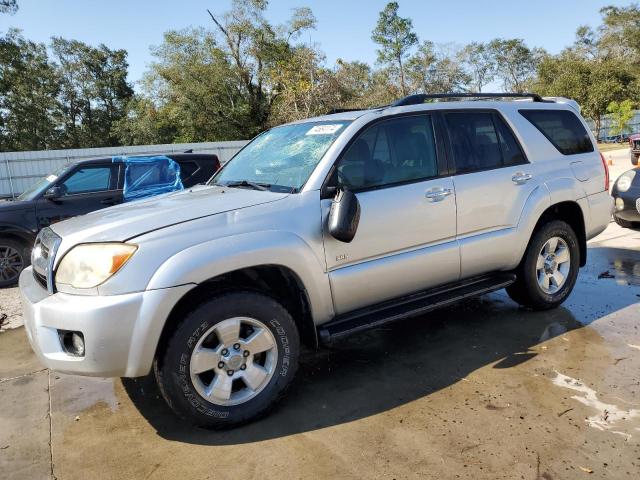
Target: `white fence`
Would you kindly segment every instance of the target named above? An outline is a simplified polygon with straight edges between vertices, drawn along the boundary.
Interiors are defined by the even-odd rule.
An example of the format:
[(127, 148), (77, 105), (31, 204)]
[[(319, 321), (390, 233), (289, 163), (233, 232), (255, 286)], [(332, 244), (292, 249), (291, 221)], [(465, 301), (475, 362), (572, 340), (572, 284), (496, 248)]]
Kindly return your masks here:
[(228, 161), (247, 141), (230, 141), (225, 142), (190, 143), (120, 147), (113, 147), (78, 149), (13, 152), (0, 152), (0, 196), (16, 196), (26, 189), (37, 180), (53, 172), (66, 164), (85, 159), (108, 157), (120, 155), (136, 155), (181, 153), (191, 149), (195, 153), (215, 153), (223, 164)]

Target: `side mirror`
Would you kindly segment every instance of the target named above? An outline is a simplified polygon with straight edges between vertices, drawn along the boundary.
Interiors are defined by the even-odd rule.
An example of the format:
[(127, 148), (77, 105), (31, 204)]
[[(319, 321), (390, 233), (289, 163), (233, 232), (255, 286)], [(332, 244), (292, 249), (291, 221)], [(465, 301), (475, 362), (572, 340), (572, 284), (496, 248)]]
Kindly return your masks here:
[(348, 243), (352, 241), (355, 236), (359, 222), (360, 216), (360, 206), (357, 198), (355, 194), (348, 190), (339, 190), (331, 205), (328, 220), (328, 230), (331, 236), (342, 242)]
[(62, 195), (62, 191), (60, 187), (56, 186), (52, 187), (51, 187), (44, 192), (43, 198), (51, 200), (59, 199)]

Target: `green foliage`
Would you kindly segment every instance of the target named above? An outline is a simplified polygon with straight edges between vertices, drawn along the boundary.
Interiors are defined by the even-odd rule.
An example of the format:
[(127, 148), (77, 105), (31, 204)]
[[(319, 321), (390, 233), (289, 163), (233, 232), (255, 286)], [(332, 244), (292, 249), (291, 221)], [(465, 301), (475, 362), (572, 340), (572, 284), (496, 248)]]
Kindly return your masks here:
[(17, 0), (0, 0), (0, 14), (4, 14), (5, 13), (10, 14), (14, 14), (18, 9)]
[(613, 124), (610, 131), (615, 135), (626, 133), (630, 122), (633, 118), (635, 113), (634, 110), (634, 104), (629, 98), (620, 102), (612, 101), (607, 108), (607, 112), (611, 114)]
[(78, 41), (53, 38), (51, 47), (57, 64), (57, 70), (60, 80), (60, 92), (59, 99), (63, 115), (64, 131), (60, 146), (67, 148), (78, 148), (84, 146), (113, 146), (119, 144), (118, 140), (111, 132), (112, 125), (124, 116), (127, 104), (133, 95), (133, 91), (126, 79), (128, 65), (126, 59), (126, 50), (111, 50), (103, 44), (96, 48)]
[(412, 19), (400, 17), (398, 14), (399, 6), (397, 2), (389, 2), (379, 16), (379, 18), (376, 26), (372, 33), (372, 40), (380, 46), (377, 52), (378, 58), (378, 62), (383, 65), (387, 65), (398, 72), (400, 80), (400, 87), (403, 95), (407, 95), (408, 91), (405, 80), (405, 71), (403, 63), (407, 58), (411, 49), (418, 44), (418, 37), (413, 31)]
[(489, 43), (490, 54), (495, 60), (495, 66), (498, 78), (502, 81), (504, 90), (508, 92), (513, 92), (522, 93), (527, 90), (536, 73), (536, 69), (544, 55), (544, 51), (540, 49), (529, 49), (522, 39), (495, 39)]
[(26, 40), (17, 30), (10, 30), (4, 37), (0, 37), (0, 150), (34, 150), (57, 147), (60, 135), (59, 122), (61, 112), (57, 97), (59, 89), (59, 78), (55, 67), (48, 59), (45, 45)]
[[(28, 41), (15, 29), (0, 37), (0, 149), (7, 150), (209, 141), (251, 138), (271, 126), (324, 113), (335, 108), (369, 108), (387, 104), (412, 92), (481, 92), (497, 80), (505, 91), (521, 92), (533, 90), (544, 95), (571, 97), (580, 103), (584, 115), (594, 121), (599, 131), (603, 115), (611, 114), (619, 131), (625, 130), (640, 86), (640, 8), (635, 4), (602, 8), (602, 24), (595, 28), (583, 26), (577, 30), (575, 43), (557, 55), (549, 55), (541, 49), (528, 47), (523, 40), (498, 38), (486, 43), (474, 42), (462, 47), (439, 45), (417, 36), (410, 18), (400, 17), (398, 2), (389, 2), (380, 13), (371, 37), (377, 46), (377, 67), (361, 62), (340, 60), (329, 66), (319, 46), (304, 42), (305, 32), (316, 27), (316, 20), (310, 7), (293, 8), (291, 18), (275, 26), (266, 19), (267, 0), (232, 0), (229, 12), (203, 15), (203, 27), (165, 32), (161, 45), (151, 48), (154, 58), (135, 95), (127, 79), (127, 52), (54, 37), (48, 50), (45, 45)], [(0, 13), (13, 13), (18, 6), (14, 0), (0, 0)]]
[(460, 52), (458, 56), (470, 79), (471, 90), (474, 92), (482, 92), (482, 88), (493, 81), (497, 73), (497, 69), (496, 60), (494, 56), (495, 52), (488, 44), (477, 42), (472, 42), (464, 47)]
[(602, 117), (607, 113), (607, 109), (612, 101), (621, 101), (628, 97), (634, 81), (634, 77), (625, 63), (615, 59), (595, 61), (578, 57), (567, 53), (557, 57), (547, 57), (540, 63), (535, 90), (541, 94), (551, 96), (562, 96), (574, 99), (581, 105), (583, 115), (593, 120), (599, 133)]

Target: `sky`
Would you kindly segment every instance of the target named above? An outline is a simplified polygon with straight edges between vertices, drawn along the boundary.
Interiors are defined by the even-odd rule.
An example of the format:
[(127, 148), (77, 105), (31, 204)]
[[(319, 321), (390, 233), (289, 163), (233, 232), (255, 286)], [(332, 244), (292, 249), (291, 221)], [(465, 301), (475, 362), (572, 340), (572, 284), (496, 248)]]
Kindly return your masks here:
[[(103, 43), (109, 47), (126, 49), (129, 54), (129, 79), (133, 82), (139, 80), (153, 58), (148, 47), (162, 43), (162, 32), (196, 26), (212, 26), (206, 8), (220, 14), (229, 8), (231, 0), (18, 0), (20, 10), (14, 16), (0, 15), (0, 33), (12, 27), (21, 29), (26, 38), (47, 43), (54, 36), (80, 40), (92, 45)], [(411, 17), (416, 32), (421, 40), (430, 40), (436, 43), (464, 44), (473, 41), (487, 41), (497, 37), (510, 38), (523, 38), (529, 46), (542, 47), (551, 53), (557, 53), (573, 41), (577, 27), (581, 25), (597, 26), (600, 22), (599, 9), (606, 5), (628, 5), (631, 1), (601, 0), (491, 0), (399, 0), (400, 16)], [(274, 24), (283, 23), (290, 17), (292, 8), (303, 6), (311, 7), (317, 19), (317, 28), (304, 36), (303, 41), (317, 43), (325, 53), (329, 65), (339, 59), (364, 61), (373, 64), (376, 58), (376, 48), (370, 37), (380, 12), (388, 0), (270, 0), (267, 18)]]

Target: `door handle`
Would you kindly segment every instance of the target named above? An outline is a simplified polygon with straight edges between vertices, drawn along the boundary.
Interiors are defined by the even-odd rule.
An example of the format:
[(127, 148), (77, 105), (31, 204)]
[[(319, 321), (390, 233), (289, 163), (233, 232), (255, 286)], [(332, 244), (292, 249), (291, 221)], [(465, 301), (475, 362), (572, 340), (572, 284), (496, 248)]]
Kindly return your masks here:
[(425, 193), (425, 197), (431, 202), (438, 202), (444, 200), (448, 196), (452, 194), (452, 190), (447, 188), (436, 187), (429, 190)]
[(512, 176), (512, 180), (515, 184), (520, 185), (521, 185), (525, 183), (533, 178), (533, 175), (528, 173), (521, 172), (517, 172)]

